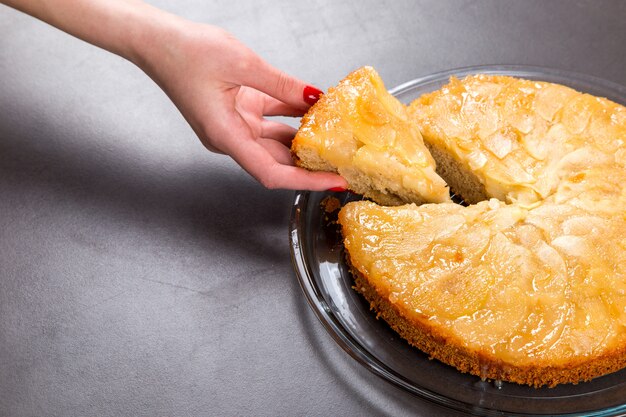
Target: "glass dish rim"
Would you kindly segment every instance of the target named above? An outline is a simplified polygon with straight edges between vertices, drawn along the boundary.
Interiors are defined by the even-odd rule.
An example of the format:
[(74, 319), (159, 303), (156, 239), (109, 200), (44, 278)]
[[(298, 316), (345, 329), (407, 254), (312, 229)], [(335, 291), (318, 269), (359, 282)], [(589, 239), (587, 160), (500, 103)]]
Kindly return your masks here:
[[(306, 191), (295, 191), (289, 226), (290, 253), (292, 263), (301, 288), (309, 305), (323, 326), (333, 339), (347, 354), (374, 374), (401, 389), (436, 404), (445, 406), (458, 411), (489, 416), (501, 416), (503, 411), (482, 407), (459, 400), (450, 398), (416, 385), (388, 367), (385, 363), (374, 357), (343, 327), (316, 284), (305, 259), (306, 255), (302, 248), (303, 236), (299, 225), (303, 224), (304, 210), (312, 192)], [(601, 95), (610, 99), (626, 97), (626, 86), (601, 78), (585, 74), (548, 67), (525, 65), (505, 65), (491, 65), (469, 66), (441, 71), (416, 78), (393, 87), (388, 91), (394, 95), (400, 95), (421, 85), (446, 79), (452, 76), (461, 77), (477, 73), (499, 75), (506, 75), (534, 79), (545, 77), (549, 82), (551, 77), (566, 80), (576, 83), (591, 85), (595, 88), (594, 95)], [(626, 400), (625, 403), (617, 406), (591, 412), (596, 416), (610, 416), (626, 411)], [(578, 412), (555, 414), (561, 416), (575, 416), (590, 415), (587, 410), (584, 415)], [(526, 414), (504, 411), (511, 416), (521, 416)]]

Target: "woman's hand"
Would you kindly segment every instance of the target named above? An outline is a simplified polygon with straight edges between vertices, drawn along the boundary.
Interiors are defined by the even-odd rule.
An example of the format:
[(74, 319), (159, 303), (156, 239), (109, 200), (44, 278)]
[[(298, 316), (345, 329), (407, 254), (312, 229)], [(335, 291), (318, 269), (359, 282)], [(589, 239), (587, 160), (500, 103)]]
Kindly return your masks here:
[(269, 115), (301, 116), (319, 96), (320, 91), (274, 68), (222, 29), (208, 25), (194, 23), (162, 11), (139, 0), (0, 0), (3, 3), (23, 11), (75, 36), (132, 61), (151, 77), (170, 97), (205, 146), (212, 151), (227, 154), (267, 188), (276, 188), (322, 190), (347, 187), (346, 180), (335, 174), (309, 171), (293, 166), (289, 148), (295, 131), (291, 126), (264, 118)]
[(336, 174), (307, 171), (293, 166), (290, 150), (291, 141), (296, 131), (293, 127), (273, 120), (266, 119), (265, 116), (301, 116), (319, 97), (320, 91), (274, 68), (224, 30), (216, 27), (179, 20), (156, 31), (157, 35), (150, 38), (136, 63), (141, 68), (158, 83), (176, 105), (202, 142), (209, 150), (229, 155), (240, 165), (267, 188), (279, 188), (321, 190), (346, 187), (346, 181)]

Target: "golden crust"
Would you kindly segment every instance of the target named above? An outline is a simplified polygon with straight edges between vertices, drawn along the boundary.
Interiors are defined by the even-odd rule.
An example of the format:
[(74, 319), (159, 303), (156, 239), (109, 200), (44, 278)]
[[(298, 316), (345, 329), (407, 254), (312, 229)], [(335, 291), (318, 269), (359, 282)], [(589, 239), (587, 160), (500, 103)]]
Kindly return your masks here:
[(355, 280), (354, 288), (370, 303), (370, 308), (386, 321), (388, 325), (410, 344), (443, 363), (453, 366), (463, 373), (469, 373), (485, 379), (499, 380), (532, 386), (538, 388), (544, 386), (553, 387), (559, 384), (571, 383), (575, 384), (617, 371), (626, 367), (626, 346), (613, 350), (586, 362), (561, 366), (518, 366), (507, 363), (485, 354), (465, 348), (450, 340), (449, 334), (445, 330), (423, 321), (410, 321), (399, 311), (398, 307), (376, 291), (357, 269), (350, 268)]

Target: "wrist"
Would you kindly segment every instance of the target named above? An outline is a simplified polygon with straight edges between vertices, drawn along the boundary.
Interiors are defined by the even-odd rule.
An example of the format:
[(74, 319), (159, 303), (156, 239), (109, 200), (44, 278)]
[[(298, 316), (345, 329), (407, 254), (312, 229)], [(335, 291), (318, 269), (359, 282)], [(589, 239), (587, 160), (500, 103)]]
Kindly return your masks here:
[(179, 17), (148, 5), (144, 5), (134, 17), (133, 21), (129, 25), (128, 37), (124, 52), (120, 55), (132, 62), (150, 76), (154, 75), (157, 65), (165, 65), (170, 59), (175, 59), (176, 45), (180, 42), (181, 36), (184, 32), (183, 28), (186, 21)]

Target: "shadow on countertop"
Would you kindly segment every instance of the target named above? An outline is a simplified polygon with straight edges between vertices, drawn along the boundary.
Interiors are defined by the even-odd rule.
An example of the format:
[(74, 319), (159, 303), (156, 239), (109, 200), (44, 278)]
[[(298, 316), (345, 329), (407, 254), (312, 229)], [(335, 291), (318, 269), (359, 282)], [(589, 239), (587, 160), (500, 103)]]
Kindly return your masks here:
[[(140, 233), (157, 232), (158, 237), (169, 235), (193, 240), (197, 244), (208, 246), (219, 245), (241, 252), (241, 256), (266, 257), (272, 260), (284, 260), (287, 252), (287, 223), (293, 192), (282, 190), (266, 190), (226, 156), (211, 154), (198, 144), (186, 145), (183, 150), (174, 148), (181, 143), (172, 142), (171, 156), (163, 140), (147, 143), (154, 138), (125, 136), (123, 127), (109, 130), (106, 121), (81, 120), (71, 115), (59, 121), (58, 112), (48, 112), (43, 104), (0, 103), (2, 107), (11, 111), (0, 115), (0, 191), (4, 196), (1, 205), (19, 207), (24, 216), (42, 216), (42, 205), (49, 214), (64, 210), (92, 216), (93, 223), (112, 222), (123, 228), (138, 228)], [(190, 148), (198, 153), (191, 156), (184, 154)], [(176, 155), (183, 155), (182, 160), (176, 161)], [(283, 238), (276, 242), (277, 233)]]

